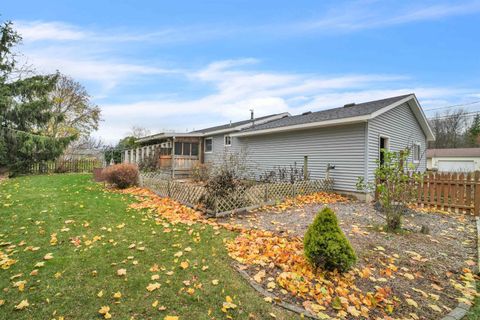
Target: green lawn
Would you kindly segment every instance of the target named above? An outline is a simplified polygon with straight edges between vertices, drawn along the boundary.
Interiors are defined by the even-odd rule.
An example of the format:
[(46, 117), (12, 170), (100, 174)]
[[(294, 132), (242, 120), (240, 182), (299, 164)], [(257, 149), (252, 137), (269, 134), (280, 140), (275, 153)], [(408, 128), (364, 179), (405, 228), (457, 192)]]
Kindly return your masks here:
[[(233, 233), (199, 224), (191, 226), (182, 225), (170, 226), (156, 223), (147, 213), (127, 209), (128, 204), (135, 200), (129, 196), (104, 191), (103, 186), (91, 182), (91, 175), (70, 174), (66, 175), (32, 176), (13, 179), (0, 183), (0, 253), (11, 253), (10, 258), (18, 261), (6, 270), (0, 269), (0, 305), (0, 319), (89, 319), (102, 318), (98, 311), (103, 306), (109, 306), (112, 319), (164, 319), (167, 315), (177, 316), (181, 319), (225, 319), (228, 315), (235, 319), (272, 319), (272, 313), (279, 319), (295, 319), (299, 317), (268, 304), (230, 267), (230, 261), (223, 244), (223, 238), (234, 237)], [(231, 296), (237, 307), (225, 313), (220, 309), (227, 296)], [(15, 310), (15, 306), (26, 298), (30, 306), (22, 310)], [(160, 288), (150, 292), (145, 288), (151, 283), (160, 282)], [(26, 281), (23, 292), (13, 285), (21, 281)], [(126, 269), (126, 276), (117, 276), (117, 269)], [(76, 238), (81, 240), (81, 246), (77, 247), (70, 241)], [(149, 270), (155, 263), (161, 268), (157, 273)], [(52, 233), (57, 233), (58, 242), (51, 244)], [(180, 268), (180, 263), (186, 260), (190, 265), (185, 269)], [(53, 259), (43, 260), (46, 253), (52, 253)], [(173, 255), (181, 250), (183, 254), (179, 259)], [(151, 275), (159, 274), (159, 280), (151, 280)], [(121, 298), (117, 299), (112, 296), (117, 292), (121, 292)], [(36, 263), (44, 261), (44, 267), (35, 267)], [(37, 275), (30, 275), (35, 268), (39, 271)], [(218, 285), (213, 285), (212, 280), (218, 280)], [(158, 308), (162, 306), (167, 307), (163, 312)], [(151, 305), (158, 300), (156, 307)], [(136, 248), (129, 248), (134, 243)]]
[[(477, 298), (474, 306), (470, 311), (468, 315), (465, 319), (466, 320), (476, 320), (480, 319), (480, 298)], [(480, 292), (480, 283), (477, 282), (477, 292)]]

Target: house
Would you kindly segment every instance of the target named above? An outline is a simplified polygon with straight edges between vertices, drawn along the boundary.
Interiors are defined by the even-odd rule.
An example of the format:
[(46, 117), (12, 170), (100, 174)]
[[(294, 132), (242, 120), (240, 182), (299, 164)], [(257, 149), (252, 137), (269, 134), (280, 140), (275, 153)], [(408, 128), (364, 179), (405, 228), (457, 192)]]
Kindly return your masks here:
[[(369, 181), (373, 181), (377, 160), (381, 161), (381, 148), (397, 151), (408, 147), (412, 150), (409, 161), (413, 163), (422, 171), (426, 169), (426, 160), (425, 153), (427, 142), (434, 140), (434, 136), (423, 111), (414, 93), (370, 102), (348, 104), (337, 108), (291, 116), (288, 112), (259, 118), (252, 117), (248, 120), (181, 134), (161, 134), (143, 138), (138, 141), (146, 146), (133, 152), (137, 157), (154, 144), (171, 148), (164, 151), (170, 160), (167, 161), (173, 174), (179, 168), (186, 171), (192, 163), (183, 162), (187, 156), (188, 160), (215, 165), (219, 163), (226, 153), (246, 154), (247, 165), (255, 178), (279, 166), (287, 167), (295, 164), (307, 167), (312, 179), (323, 179), (327, 174), (334, 179), (334, 188), (345, 193), (356, 193), (358, 177), (363, 177)], [(128, 161), (132, 161), (126, 152), (125, 157)]]
[(447, 149), (427, 149), (427, 168), (430, 170), (437, 170), (443, 172), (471, 172), (480, 170), (480, 148), (451, 148)]

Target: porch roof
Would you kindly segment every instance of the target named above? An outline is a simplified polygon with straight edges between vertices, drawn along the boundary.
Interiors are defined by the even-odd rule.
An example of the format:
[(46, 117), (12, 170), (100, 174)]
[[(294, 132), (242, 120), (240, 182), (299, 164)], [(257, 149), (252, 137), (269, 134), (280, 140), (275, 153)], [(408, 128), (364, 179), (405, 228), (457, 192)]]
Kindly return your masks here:
[(160, 133), (140, 138), (136, 140), (136, 141), (140, 143), (147, 142), (155, 140), (158, 140), (172, 138), (186, 138), (197, 137), (201, 137), (204, 135), (201, 133), (194, 132), (190, 133), (180, 133), (171, 132), (167, 133)]

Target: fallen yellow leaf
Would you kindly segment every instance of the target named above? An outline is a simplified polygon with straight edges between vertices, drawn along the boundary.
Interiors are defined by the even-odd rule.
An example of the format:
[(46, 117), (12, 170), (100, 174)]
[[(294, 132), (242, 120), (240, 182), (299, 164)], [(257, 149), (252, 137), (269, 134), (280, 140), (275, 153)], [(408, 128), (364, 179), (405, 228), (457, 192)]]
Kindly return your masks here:
[(24, 300), (23, 300), (17, 305), (15, 307), (16, 310), (20, 310), (24, 309), (29, 306), (28, 300), (26, 299)]

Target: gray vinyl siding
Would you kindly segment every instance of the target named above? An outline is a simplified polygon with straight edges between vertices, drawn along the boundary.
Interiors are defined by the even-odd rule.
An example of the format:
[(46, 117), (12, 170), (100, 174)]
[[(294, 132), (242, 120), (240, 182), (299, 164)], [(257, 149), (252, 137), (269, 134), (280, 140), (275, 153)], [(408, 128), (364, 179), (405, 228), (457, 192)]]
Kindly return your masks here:
[[(407, 147), (411, 147), (415, 143), (420, 143), (421, 157), (418, 167), (420, 171), (426, 170), (426, 137), (414, 114), (407, 103), (405, 103), (386, 112), (368, 122), (368, 168), (367, 166), (369, 180), (373, 182), (375, 168), (377, 167), (377, 160), (379, 156), (379, 142), (380, 136), (385, 136), (389, 138), (389, 146), (391, 151), (400, 151)], [(410, 153), (409, 161), (413, 161), (413, 155)]]
[(239, 142), (237, 137), (231, 137), (231, 146), (224, 146), (224, 138), (225, 134), (217, 134), (219, 135), (207, 136), (204, 138), (212, 138), (213, 149), (211, 153), (205, 153), (205, 162), (212, 164), (217, 164), (221, 163), (222, 159), (224, 159), (224, 154), (228, 152), (237, 152), (237, 153), (242, 151), (242, 146)]
[(224, 147), (223, 135), (213, 136), (213, 152), (205, 155), (205, 161), (214, 164), (223, 156), (224, 152), (241, 152), (247, 154), (247, 165), (255, 178), (276, 167), (288, 167), (296, 163), (297, 167), (302, 168), (304, 161), (304, 156), (308, 156), (308, 168), (312, 179), (325, 178), (326, 168), (328, 163), (335, 165), (335, 169), (331, 171), (331, 176), (334, 180), (334, 188), (338, 190), (351, 191), (356, 191), (356, 183), (359, 176), (364, 176), (365, 160), (365, 123), (349, 125), (297, 131), (240, 138), (232, 138), (232, 147)]

